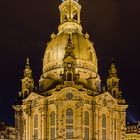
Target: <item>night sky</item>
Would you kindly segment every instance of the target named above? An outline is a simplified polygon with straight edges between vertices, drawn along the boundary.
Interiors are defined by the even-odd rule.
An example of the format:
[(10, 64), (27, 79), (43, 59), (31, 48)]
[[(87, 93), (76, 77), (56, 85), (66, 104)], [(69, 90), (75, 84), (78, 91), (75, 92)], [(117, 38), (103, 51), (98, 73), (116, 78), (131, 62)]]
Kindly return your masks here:
[[(18, 95), (18, 93), (21, 89), (21, 82), (20, 80), (23, 76), (23, 72), (25, 64), (26, 57), (29, 57), (31, 62), (31, 66), (33, 70), (33, 76), (36, 82), (36, 85), (39, 79), (42, 72), (42, 61), (47, 42), (50, 41), (50, 36), (52, 32), (57, 33), (57, 27), (59, 24), (59, 12), (58, 7), (62, 0), (30, 0), (26, 1), (14, 0), (1, 0), (0, 3), (0, 113), (0, 121), (3, 121), (9, 124), (14, 124), (14, 113), (12, 107)], [(112, 58), (114, 58), (116, 65), (118, 69), (119, 76), (121, 80), (121, 88), (123, 92), (123, 96), (126, 100), (129, 105), (127, 113), (128, 120), (134, 122), (140, 119), (140, 81), (139, 83), (140, 77), (140, 0), (79, 0), (79, 2), (82, 6), (81, 21), (83, 28), (83, 33), (89, 33), (90, 37), (90, 40), (94, 42), (96, 52), (98, 57), (99, 65), (99, 73), (104, 84), (108, 74), (108, 69), (111, 63)]]

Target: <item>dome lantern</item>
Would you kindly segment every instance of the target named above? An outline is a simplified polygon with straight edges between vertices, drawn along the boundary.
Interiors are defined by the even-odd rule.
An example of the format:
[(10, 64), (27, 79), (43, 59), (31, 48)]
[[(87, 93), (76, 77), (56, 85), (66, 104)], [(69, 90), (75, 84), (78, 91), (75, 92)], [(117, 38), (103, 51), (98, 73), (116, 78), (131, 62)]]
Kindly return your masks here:
[(68, 29), (77, 30), (80, 32), (82, 31), (82, 28), (80, 24), (80, 16), (81, 6), (79, 4), (77, 0), (64, 0), (62, 4), (59, 6), (60, 14), (60, 25), (58, 29), (60, 33), (61, 32)]

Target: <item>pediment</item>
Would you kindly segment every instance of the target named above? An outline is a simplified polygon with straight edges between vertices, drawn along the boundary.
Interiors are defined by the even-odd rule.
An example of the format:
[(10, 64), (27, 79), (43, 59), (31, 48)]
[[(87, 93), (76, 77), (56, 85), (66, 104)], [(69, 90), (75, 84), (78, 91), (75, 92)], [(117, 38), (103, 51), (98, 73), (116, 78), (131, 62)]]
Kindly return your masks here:
[(109, 92), (104, 92), (106, 93), (103, 93), (99, 95), (98, 94), (95, 98), (95, 102), (98, 104), (108, 107), (111, 106), (109, 107), (117, 105), (117, 100), (111, 96)]
[(74, 62), (75, 60), (72, 56), (68, 56), (65, 58), (65, 62)]
[(24, 103), (38, 99), (43, 97), (43, 96), (33, 92), (24, 100)]
[(56, 96), (56, 100), (66, 100), (67, 99), (69, 94), (73, 95), (72, 96), (72, 99), (75, 100), (83, 100), (84, 98), (82, 94), (80, 94), (80, 92), (75, 88), (71, 87), (67, 87), (63, 89), (55, 94)]

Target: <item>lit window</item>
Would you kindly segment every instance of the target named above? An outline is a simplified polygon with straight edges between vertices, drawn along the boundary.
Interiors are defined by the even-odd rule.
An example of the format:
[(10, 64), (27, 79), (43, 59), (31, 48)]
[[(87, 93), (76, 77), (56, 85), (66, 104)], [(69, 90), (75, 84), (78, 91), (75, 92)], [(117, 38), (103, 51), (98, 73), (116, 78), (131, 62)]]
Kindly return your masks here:
[(72, 118), (73, 116), (73, 111), (70, 107), (68, 110), (67, 108), (66, 114), (67, 118)]
[(73, 119), (69, 118), (67, 118), (66, 121), (67, 124), (72, 124), (73, 123)]
[(67, 125), (66, 128), (68, 131), (72, 131), (73, 130), (73, 126), (71, 125)]
[(73, 139), (73, 110), (70, 108), (69, 107), (66, 111), (66, 139)]
[(34, 132), (34, 140), (38, 140), (38, 130), (35, 129)]
[(51, 140), (55, 140), (55, 128), (51, 128)]
[(72, 72), (67, 72), (67, 81), (73, 81), (73, 76)]
[(73, 98), (73, 94), (71, 93), (67, 93), (66, 98), (70, 100), (71, 99)]
[(102, 116), (102, 140), (106, 140), (106, 117), (104, 113)]
[(85, 139), (83, 140), (89, 140), (89, 128), (87, 127), (85, 127)]
[(89, 125), (89, 114), (86, 110), (85, 115), (85, 125)]
[(55, 111), (51, 112), (50, 117), (50, 122), (51, 126), (54, 126), (55, 124), (55, 112), (53, 112)]
[(66, 132), (66, 138), (69, 139), (73, 139), (73, 132)]
[(50, 117), (50, 126), (51, 124), (50, 132), (51, 130), (50, 134), (51, 140), (54, 140), (55, 138), (55, 112), (53, 112), (55, 111), (51, 112)]

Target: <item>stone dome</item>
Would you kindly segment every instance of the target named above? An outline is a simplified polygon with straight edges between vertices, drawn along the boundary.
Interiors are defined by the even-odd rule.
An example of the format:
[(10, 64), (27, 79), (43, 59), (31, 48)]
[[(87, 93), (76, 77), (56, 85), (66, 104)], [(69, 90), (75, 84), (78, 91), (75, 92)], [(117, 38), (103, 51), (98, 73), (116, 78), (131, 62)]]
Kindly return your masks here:
[[(43, 73), (41, 77), (39, 82), (40, 86), (40, 89), (45, 90), (55, 88), (56, 85), (63, 84), (66, 82), (76, 83), (81, 85), (84, 87), (89, 88), (94, 90), (95, 89), (99, 88), (100, 84), (100, 79), (98, 73), (97, 59), (93, 44), (89, 39), (89, 35), (87, 34), (84, 35), (82, 32), (82, 27), (80, 23), (80, 13), (81, 7), (77, 1), (71, 0), (66, 0), (59, 6), (60, 12), (60, 24), (58, 28), (58, 32), (56, 35), (54, 34), (51, 35), (51, 41), (47, 44), (43, 60)], [(72, 46), (68, 49), (68, 44)], [(71, 74), (71, 81), (69, 78)]]
[[(51, 69), (53, 69), (52, 64), (56, 63), (56, 65), (53, 65), (54, 68), (60, 67), (60, 66), (62, 63), (64, 56), (65, 52), (65, 48), (67, 44), (69, 35), (68, 33), (63, 32), (60, 34), (56, 35), (52, 34), (52, 39), (47, 45), (47, 47), (44, 55), (43, 62), (43, 73), (45, 73)], [(88, 34), (84, 35), (76, 32), (72, 34), (72, 43), (74, 47), (74, 51), (75, 57), (77, 61), (77, 66), (75, 67), (79, 67), (79, 66), (78, 62), (81, 61), (84, 63), (85, 62), (91, 66), (90, 68), (88, 67), (84, 67), (88, 69), (89, 69), (94, 72), (97, 72), (97, 59), (95, 51), (93, 45), (94, 44), (90, 42), (88, 38), (89, 38), (89, 36)]]

